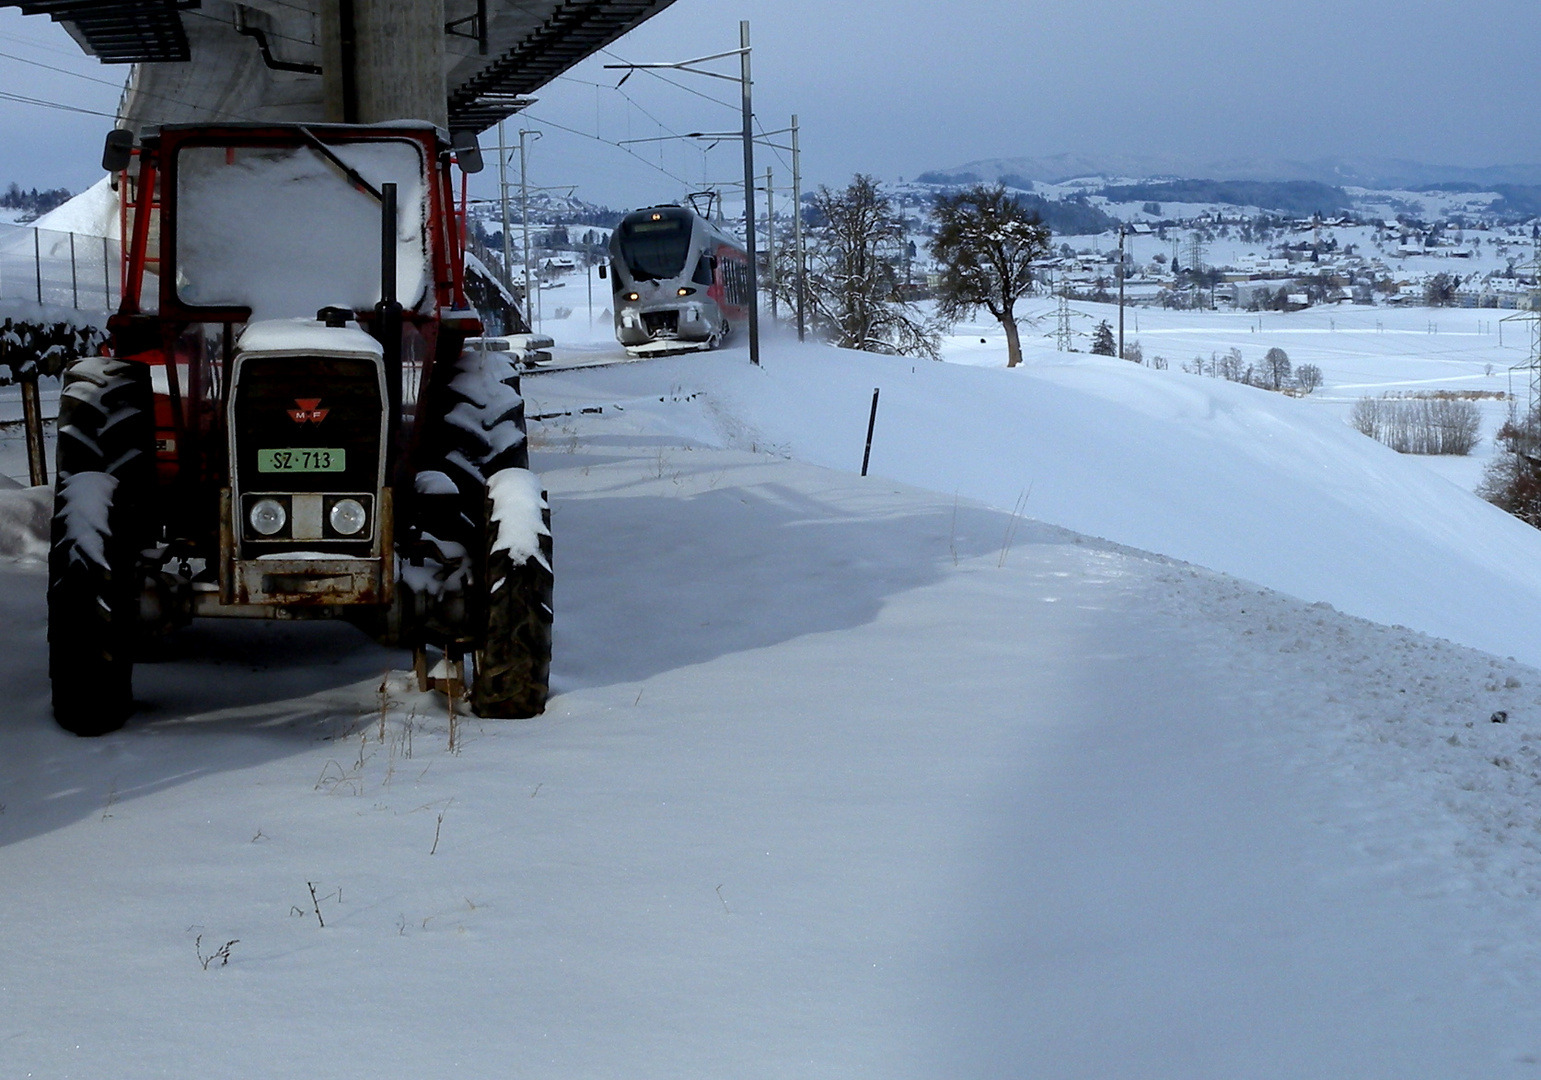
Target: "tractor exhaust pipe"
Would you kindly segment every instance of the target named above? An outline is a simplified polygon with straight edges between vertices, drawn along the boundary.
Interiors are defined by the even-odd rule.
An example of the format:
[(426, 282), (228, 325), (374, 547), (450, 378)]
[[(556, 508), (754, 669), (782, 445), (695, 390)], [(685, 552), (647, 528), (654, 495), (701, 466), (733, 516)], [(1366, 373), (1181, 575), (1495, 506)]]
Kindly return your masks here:
[(398, 458), (402, 397), (402, 309), (397, 297), (397, 184), (388, 182), (381, 184), (381, 298), (376, 308), (377, 336), (383, 348), (387, 395), (387, 476), (394, 477)]

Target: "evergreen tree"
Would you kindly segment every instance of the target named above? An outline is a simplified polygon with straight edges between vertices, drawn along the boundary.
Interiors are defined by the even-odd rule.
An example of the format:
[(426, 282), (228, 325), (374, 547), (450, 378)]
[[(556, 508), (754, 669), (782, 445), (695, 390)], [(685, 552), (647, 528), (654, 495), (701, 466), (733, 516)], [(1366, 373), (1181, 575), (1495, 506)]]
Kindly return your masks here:
[(1098, 355), (1111, 356), (1115, 355), (1115, 343), (1112, 329), (1108, 321), (1103, 320), (1095, 328), (1092, 335), (1091, 352)]

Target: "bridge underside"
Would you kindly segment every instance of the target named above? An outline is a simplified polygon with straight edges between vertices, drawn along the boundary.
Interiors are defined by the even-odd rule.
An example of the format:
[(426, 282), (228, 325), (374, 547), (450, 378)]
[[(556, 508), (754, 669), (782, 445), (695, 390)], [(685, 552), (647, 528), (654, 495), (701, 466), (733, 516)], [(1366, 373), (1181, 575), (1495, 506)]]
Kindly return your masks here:
[(671, 4), (669, 0), (200, 0), (0, 0), (0, 4), (59, 21), (87, 53), (109, 64), (136, 64), (123, 103), (121, 122), (132, 129), (170, 123), (425, 119), (456, 129), (483, 130), (525, 106), (527, 95)]

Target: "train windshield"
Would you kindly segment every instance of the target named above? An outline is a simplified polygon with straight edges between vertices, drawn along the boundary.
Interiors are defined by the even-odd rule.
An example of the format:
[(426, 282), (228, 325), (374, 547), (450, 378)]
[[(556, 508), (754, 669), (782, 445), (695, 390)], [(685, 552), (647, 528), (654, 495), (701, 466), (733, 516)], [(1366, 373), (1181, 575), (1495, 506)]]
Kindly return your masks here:
[(620, 252), (633, 278), (637, 280), (669, 279), (679, 276), (684, 269), (690, 246), (692, 221), (688, 213), (680, 210), (648, 211), (622, 223), (620, 230)]

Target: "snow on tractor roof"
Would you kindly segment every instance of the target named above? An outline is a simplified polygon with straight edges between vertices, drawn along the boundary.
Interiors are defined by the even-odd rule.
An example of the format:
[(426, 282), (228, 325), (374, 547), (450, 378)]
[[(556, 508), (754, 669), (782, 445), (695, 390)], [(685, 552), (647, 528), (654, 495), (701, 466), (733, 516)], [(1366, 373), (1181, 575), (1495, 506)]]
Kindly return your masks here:
[(239, 337), (238, 348), (241, 353), (357, 355), (371, 358), (383, 356), (383, 348), (376, 339), (355, 326), (330, 327), (317, 320), (296, 318), (263, 321), (249, 324)]

